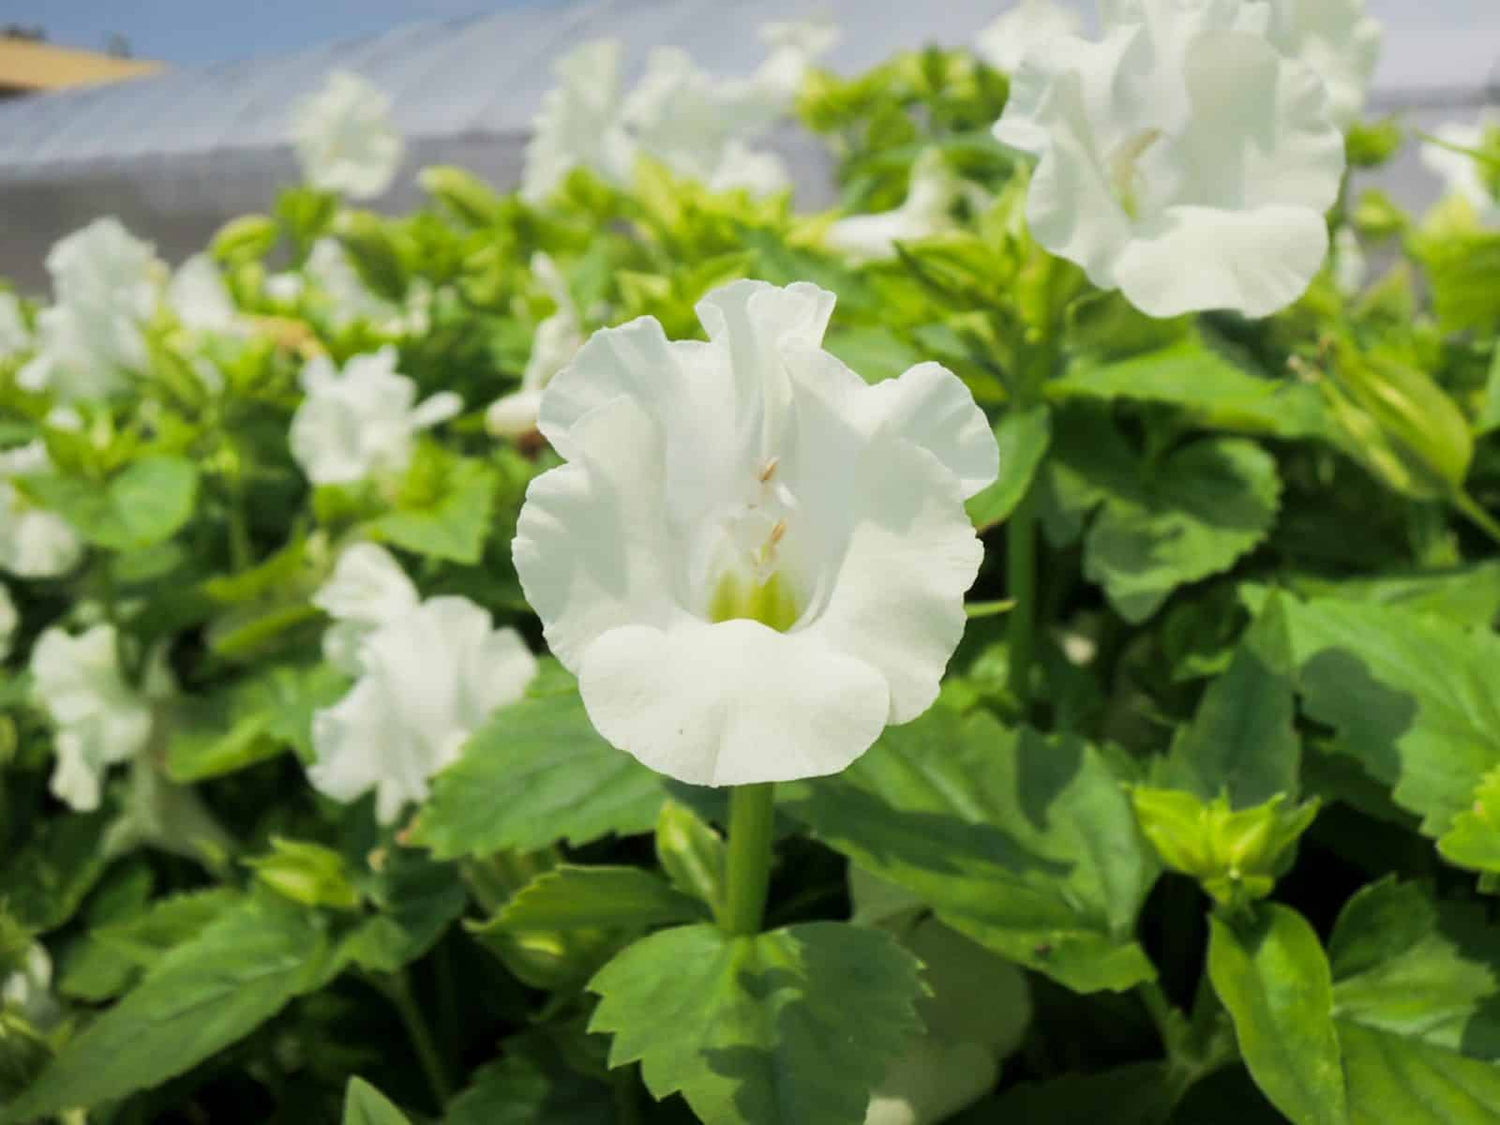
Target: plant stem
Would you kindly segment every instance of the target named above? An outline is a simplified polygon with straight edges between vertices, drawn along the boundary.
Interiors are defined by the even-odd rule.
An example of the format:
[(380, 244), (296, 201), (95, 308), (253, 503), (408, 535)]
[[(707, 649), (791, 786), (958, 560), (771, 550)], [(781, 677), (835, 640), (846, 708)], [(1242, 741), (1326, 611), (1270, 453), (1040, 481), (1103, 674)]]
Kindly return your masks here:
[(1024, 709), (1030, 702), (1031, 668), (1034, 660), (1036, 619), (1037, 521), (1035, 488), (1033, 484), (1011, 515), (1007, 527), (1008, 596), (1013, 605), (1007, 621), (1009, 655), (1008, 686), (1011, 693)]
[(774, 819), (774, 784), (765, 783), (737, 787), (731, 790), (726, 899), (720, 923), (727, 932), (737, 936), (752, 935), (760, 933), (768, 894)]
[(443, 1061), (431, 1031), (413, 993), (409, 973), (404, 969), (384, 978), (385, 986), (383, 990), (399, 1013), (439, 1107), (445, 1107), (452, 1094), (452, 1088), (447, 1076)]

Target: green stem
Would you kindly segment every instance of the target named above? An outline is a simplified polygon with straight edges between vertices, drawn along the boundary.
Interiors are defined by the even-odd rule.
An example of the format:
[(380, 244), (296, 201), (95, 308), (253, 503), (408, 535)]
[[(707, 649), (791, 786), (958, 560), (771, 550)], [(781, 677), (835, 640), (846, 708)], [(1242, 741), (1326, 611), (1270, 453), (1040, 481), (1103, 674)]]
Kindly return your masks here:
[(1455, 498), (1455, 502), (1460, 512), (1493, 541), (1500, 545), (1500, 524), (1482, 507), (1466, 493), (1460, 491)]
[(428, 1082), (440, 1108), (445, 1107), (452, 1095), (452, 1088), (447, 1076), (443, 1060), (427, 1022), (414, 996), (408, 971), (402, 970), (385, 978), (384, 990), (401, 1017)]
[(1035, 488), (1033, 484), (1011, 515), (1007, 527), (1008, 599), (1014, 604), (1007, 620), (1009, 651), (1008, 688), (1024, 709), (1030, 702), (1031, 671), (1035, 653), (1037, 545), (1037, 517)]
[(726, 900), (720, 923), (728, 933), (738, 936), (758, 934), (762, 926), (769, 886), (774, 818), (774, 784), (766, 783), (736, 787), (730, 793), (730, 805)]

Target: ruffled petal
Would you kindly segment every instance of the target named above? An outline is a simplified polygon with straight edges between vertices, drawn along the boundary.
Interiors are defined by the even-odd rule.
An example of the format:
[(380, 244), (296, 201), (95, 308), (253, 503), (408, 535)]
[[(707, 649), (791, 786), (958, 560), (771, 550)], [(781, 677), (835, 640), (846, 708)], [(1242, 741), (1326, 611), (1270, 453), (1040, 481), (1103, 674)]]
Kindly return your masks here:
[(690, 620), (667, 630), (632, 624), (604, 634), (585, 652), (579, 684), (589, 716), (604, 737), (654, 770), (690, 784), (724, 786), (820, 776), (840, 771), (872, 745), (885, 724), (889, 701), (881, 674), (860, 660), (833, 650), (809, 634), (780, 634), (756, 622), (736, 620), (713, 625)]

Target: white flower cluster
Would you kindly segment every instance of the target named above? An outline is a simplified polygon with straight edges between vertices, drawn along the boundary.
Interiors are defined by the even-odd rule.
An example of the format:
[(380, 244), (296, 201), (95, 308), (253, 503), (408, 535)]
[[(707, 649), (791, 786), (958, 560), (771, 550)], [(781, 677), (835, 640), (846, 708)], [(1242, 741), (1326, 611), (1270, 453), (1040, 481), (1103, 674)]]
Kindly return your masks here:
[(58, 577), (70, 571), (82, 556), (83, 544), (74, 530), (61, 516), (33, 506), (12, 482), (13, 478), (45, 473), (51, 468), (46, 448), (40, 439), (0, 453), (0, 569), (22, 578), (33, 579)]
[(359, 543), (342, 552), (333, 575), (313, 599), (335, 622), (325, 635), (324, 650), (328, 662), (357, 680), (339, 703), (314, 715), (313, 740), (317, 761), (308, 771), (312, 784), (326, 795), (347, 803), (374, 788), (378, 820), (390, 824), (406, 804), (425, 798), (430, 778), (457, 758), (464, 743), (497, 708), (520, 699), (536, 673), (537, 662), (516, 630), (494, 628), (488, 612), (462, 596), (422, 599), (395, 559), (381, 547)]
[(356, 74), (336, 70), (318, 92), (295, 107), (291, 133), (306, 181), (316, 189), (339, 193), (357, 201), (380, 197), (391, 185), (404, 153), (403, 140), (390, 121), (391, 102), (387, 95)]
[(546, 95), (527, 151), (522, 196), (537, 203), (555, 191), (573, 170), (585, 167), (614, 183), (630, 183), (638, 156), (644, 154), (716, 190), (743, 188), (760, 195), (785, 189), (790, 179), (779, 157), (751, 148), (748, 141), (763, 133), (788, 111), (810, 65), (836, 43), (838, 33), (825, 24), (773, 24), (762, 32), (773, 51), (750, 79), (721, 80), (700, 69), (681, 49), (665, 47), (654, 50), (637, 85), (626, 95), (621, 80), (621, 46), (615, 41), (593, 41), (570, 52), (554, 68), (560, 84)]

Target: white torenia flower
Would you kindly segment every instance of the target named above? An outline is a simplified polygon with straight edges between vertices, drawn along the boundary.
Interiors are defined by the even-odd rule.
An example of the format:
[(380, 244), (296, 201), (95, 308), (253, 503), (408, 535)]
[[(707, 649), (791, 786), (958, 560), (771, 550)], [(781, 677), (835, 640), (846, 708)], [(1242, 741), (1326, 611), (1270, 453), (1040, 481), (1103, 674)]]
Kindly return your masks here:
[(981, 31), (976, 41), (976, 51), (989, 65), (1010, 74), (1017, 70), (1028, 52), (1057, 37), (1078, 35), (1082, 29), (1082, 21), (1077, 12), (1052, 0), (1020, 0), (1011, 9), (1001, 14)]
[(51, 466), (44, 443), (37, 441), (0, 453), (0, 570), (28, 579), (57, 577), (70, 571), (82, 556), (83, 544), (71, 526), (60, 515), (31, 505), (9, 478), (48, 472)]
[(413, 612), (420, 602), (417, 590), (399, 564), (387, 550), (373, 544), (361, 543), (349, 547), (341, 553), (333, 574), (311, 600), (335, 621), (324, 635), (324, 654), (329, 663), (347, 674), (354, 675), (359, 671), (358, 648), (361, 641), (375, 630)]
[(403, 140), (390, 121), (391, 100), (365, 79), (348, 71), (333, 72), (321, 90), (297, 106), (291, 132), (306, 182), (320, 190), (337, 192), (357, 200), (373, 199), (384, 193), (393, 181), (403, 156)]
[(914, 367), (899, 379), (871, 386), (820, 346), (836, 298), (815, 286), (738, 282), (710, 293), (697, 307), (709, 342), (670, 342), (652, 317), (597, 333), (544, 393), (539, 429), (568, 463), (531, 482), (512, 549), (523, 587), (559, 660), (578, 676), (584, 705), (602, 736), (659, 772), (695, 784), (727, 786), (837, 773), (865, 751), (888, 723), (910, 721), (928, 708), (965, 624), (963, 599), (983, 556), (963, 503), (996, 477), (998, 452), (990, 429), (963, 383), (936, 363)]
[(515, 629), (495, 629), (488, 613), (463, 597), (437, 597), (422, 603), (394, 560), (379, 547), (362, 545), (344, 552), (333, 578), (315, 600), (343, 626), (352, 627), (355, 645), (339, 656), (359, 679), (341, 702), (314, 715), (313, 740), (318, 762), (308, 772), (314, 786), (337, 801), (352, 801), (373, 788), (380, 822), (391, 823), (405, 804), (425, 799), (430, 778), (456, 759), (464, 743), (497, 708), (520, 699), (536, 673), (537, 662)]
[(0, 583), (0, 663), (8, 658), (11, 652), (15, 633), (20, 623), (19, 615), (8, 588)]
[(1383, 37), (1381, 23), (1367, 14), (1365, 0), (1271, 0), (1270, 41), (1286, 55), (1301, 60), (1322, 79), (1328, 94), (1330, 114), (1335, 124), (1346, 129), (1355, 123), (1364, 107), (1367, 92), (1379, 60)]
[(556, 311), (538, 325), (519, 390), (502, 397), (490, 406), (486, 414), (486, 424), (490, 433), (498, 437), (516, 438), (533, 432), (536, 428), (542, 392), (551, 379), (571, 362), (584, 342), (581, 317), (565, 278), (549, 255), (539, 251), (532, 257), (532, 270), (543, 289), (556, 305)]
[(852, 216), (838, 221), (826, 233), (825, 244), (857, 261), (882, 260), (897, 257), (896, 244), (931, 237), (955, 226), (950, 213), (961, 191), (961, 183), (938, 149), (929, 149), (916, 160), (911, 170), (908, 196), (899, 208), (885, 213)]
[(152, 246), (132, 236), (116, 218), (102, 218), (58, 241), (46, 259), (57, 303), (38, 314), (39, 352), (17, 376), (22, 388), (33, 391), (50, 390), (63, 400), (102, 398), (128, 386), (131, 374), (148, 366), (148, 353), (143, 327), (155, 310), (164, 266), (155, 258)]
[(30, 663), (35, 698), (57, 727), (54, 742), (57, 760), (50, 783), (52, 793), (79, 812), (98, 808), (104, 776), (110, 765), (131, 759), (149, 744), (153, 725), (153, 699), (168, 695), (172, 684), (164, 666), (157, 660), (148, 673), (144, 692), (127, 685), (118, 663), (115, 627), (102, 623), (75, 637), (55, 627), (43, 633), (33, 650)]
[(40, 942), (33, 942), (27, 950), (21, 967), (4, 977), (0, 985), (0, 1006), (22, 1015), (33, 1028), (48, 1032), (61, 1021), (63, 1010), (52, 991), (53, 963), (46, 949)]
[(1445, 144), (1423, 143), (1420, 156), (1424, 166), (1443, 180), (1448, 192), (1468, 202), (1484, 226), (1500, 226), (1500, 197), (1487, 180), (1480, 160), (1470, 154), (1484, 149), (1488, 138), (1494, 130), (1500, 129), (1500, 111), (1486, 110), (1472, 123), (1448, 123), (1434, 131), (1434, 137)]
[(461, 399), (451, 392), (442, 392), (417, 405), (415, 382), (396, 371), (397, 351), (389, 345), (374, 353), (352, 357), (340, 372), (326, 355), (314, 358), (303, 368), (302, 383), (306, 396), (293, 419), (289, 436), (292, 455), (314, 485), (351, 484), (379, 475), (401, 473), (410, 462), (415, 434), (450, 418), (462, 411)]
[(526, 152), (521, 194), (530, 202), (539, 203), (557, 189), (574, 169), (590, 168), (613, 182), (628, 181), (635, 163), (635, 148), (621, 121), (621, 47), (616, 41), (603, 40), (584, 44), (562, 57), (553, 68), (559, 84), (545, 95)]
[(208, 254), (199, 253), (187, 258), (173, 275), (166, 292), (167, 303), (181, 323), (192, 330), (230, 332), (239, 322), (238, 311), (228, 287), (216, 265)]
[(1325, 213), (1336, 199), (1344, 169), (1344, 139), (1330, 120), (1323, 84), (1306, 65), (1282, 55), (1266, 38), (1268, 7), (1231, 0), (1116, 0), (1102, 42), (1058, 37), (1028, 55), (1013, 83), (1011, 98), (994, 133), (1004, 143), (1040, 157), (1029, 189), (1027, 215), (1033, 234), (1048, 251), (1077, 263), (1103, 289), (1116, 289), (1148, 315), (1166, 317), (1208, 309), (1230, 309), (1251, 317), (1268, 316), (1299, 298), (1321, 267), (1329, 247)]

